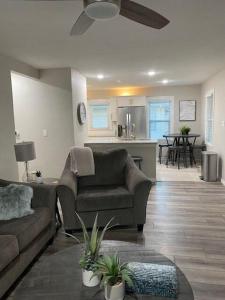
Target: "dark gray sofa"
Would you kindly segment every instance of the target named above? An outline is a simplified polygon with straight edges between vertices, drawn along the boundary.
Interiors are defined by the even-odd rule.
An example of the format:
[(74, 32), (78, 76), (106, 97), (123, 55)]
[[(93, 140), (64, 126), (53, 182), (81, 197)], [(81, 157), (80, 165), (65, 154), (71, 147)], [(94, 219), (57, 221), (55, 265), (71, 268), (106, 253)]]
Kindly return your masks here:
[(98, 226), (104, 226), (110, 218), (115, 217), (115, 223), (122, 225), (126, 225), (137, 226), (139, 231), (142, 231), (146, 218), (146, 210), (147, 202), (151, 186), (151, 182), (137, 167), (125, 149), (119, 149), (106, 152), (94, 152), (95, 170), (95, 176), (76, 177), (70, 170), (70, 156), (68, 156), (65, 167), (58, 186), (57, 191), (62, 209), (65, 230), (70, 233), (74, 230), (80, 229), (80, 224), (75, 214), (75, 211), (82, 217), (87, 227), (91, 227), (95, 216), (97, 212), (99, 217), (98, 222)]
[[(32, 207), (35, 211), (34, 214), (26, 216), (22, 218), (15, 219), (4, 221), (0, 221), (0, 300), (3, 296), (12, 285), (41, 251), (48, 243), (53, 238), (56, 231), (55, 209), (56, 205), (56, 190), (53, 186), (33, 184), (29, 184), (33, 189), (34, 195), (32, 201)], [(0, 180), (0, 187), (5, 186), (13, 182)]]

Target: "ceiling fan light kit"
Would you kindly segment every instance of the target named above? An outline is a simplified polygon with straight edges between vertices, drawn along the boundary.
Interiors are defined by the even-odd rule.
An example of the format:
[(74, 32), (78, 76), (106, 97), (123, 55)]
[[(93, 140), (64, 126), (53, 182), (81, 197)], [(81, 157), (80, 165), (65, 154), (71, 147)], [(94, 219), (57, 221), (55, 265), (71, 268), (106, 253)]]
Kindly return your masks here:
[(100, 1), (92, 0), (85, 0), (84, 3), (84, 10), (85, 12), (88, 16), (89, 17), (93, 19), (109, 19), (114, 17), (119, 14), (120, 10), (120, 0), (98, 0)]
[[(128, 0), (83, 0), (83, 11), (78, 18), (72, 28), (70, 34), (76, 36), (84, 34), (91, 26), (96, 20), (105, 19), (110, 19), (120, 14), (122, 16), (128, 19), (143, 25), (156, 29), (161, 29), (169, 24), (169, 20), (157, 12), (134, 1)], [(24, 0), (27, 1), (50, 1), (48, 0)], [(65, 0), (50, 0), (53, 1), (67, 1)]]

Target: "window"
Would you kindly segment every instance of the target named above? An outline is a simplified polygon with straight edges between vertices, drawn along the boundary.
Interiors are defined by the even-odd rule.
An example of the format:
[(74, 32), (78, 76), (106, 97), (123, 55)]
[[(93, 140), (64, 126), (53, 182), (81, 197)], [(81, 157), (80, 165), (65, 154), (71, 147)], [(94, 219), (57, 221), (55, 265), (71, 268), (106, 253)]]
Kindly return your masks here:
[(109, 105), (107, 104), (91, 104), (90, 107), (90, 113), (91, 129), (108, 129), (109, 127)]
[(212, 90), (206, 97), (206, 118), (205, 131), (206, 143), (208, 144), (212, 144), (213, 142), (213, 133), (214, 115), (214, 93)]
[(169, 100), (150, 100), (149, 103), (148, 111), (149, 115), (148, 117), (149, 123), (149, 138), (154, 139), (162, 139), (164, 134), (166, 134), (170, 133), (171, 123), (171, 101)]

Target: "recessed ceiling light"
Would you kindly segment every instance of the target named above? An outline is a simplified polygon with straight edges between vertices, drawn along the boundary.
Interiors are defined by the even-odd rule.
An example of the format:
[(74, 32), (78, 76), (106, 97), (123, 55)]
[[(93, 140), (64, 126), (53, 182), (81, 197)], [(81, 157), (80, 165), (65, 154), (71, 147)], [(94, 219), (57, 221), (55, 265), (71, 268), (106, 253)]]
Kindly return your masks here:
[(99, 74), (98, 73), (97, 78), (100, 80), (104, 79), (104, 75), (103, 74)]
[(168, 84), (169, 80), (168, 82), (168, 79), (165, 79), (163, 80), (162, 81), (163, 84)]
[(156, 72), (154, 71), (150, 71), (149, 70), (148, 75), (151, 77), (156, 75)]
[(117, 80), (117, 83), (121, 83), (121, 80)]

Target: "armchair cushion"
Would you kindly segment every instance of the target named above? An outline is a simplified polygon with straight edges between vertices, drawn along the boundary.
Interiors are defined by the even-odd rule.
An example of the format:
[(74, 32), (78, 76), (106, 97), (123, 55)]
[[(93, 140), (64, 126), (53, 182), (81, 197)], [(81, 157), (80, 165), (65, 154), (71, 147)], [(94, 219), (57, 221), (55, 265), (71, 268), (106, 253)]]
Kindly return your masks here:
[(133, 207), (133, 194), (129, 192), (125, 186), (89, 186), (91, 187), (82, 188), (79, 192), (77, 199), (77, 211), (80, 212), (107, 210), (120, 209)]
[(95, 167), (95, 175), (91, 176), (80, 177), (78, 183), (79, 187), (95, 186), (118, 185), (125, 185), (125, 168), (128, 155), (127, 151), (124, 149), (113, 149), (115, 150), (104, 152), (93, 152), (94, 157)]

